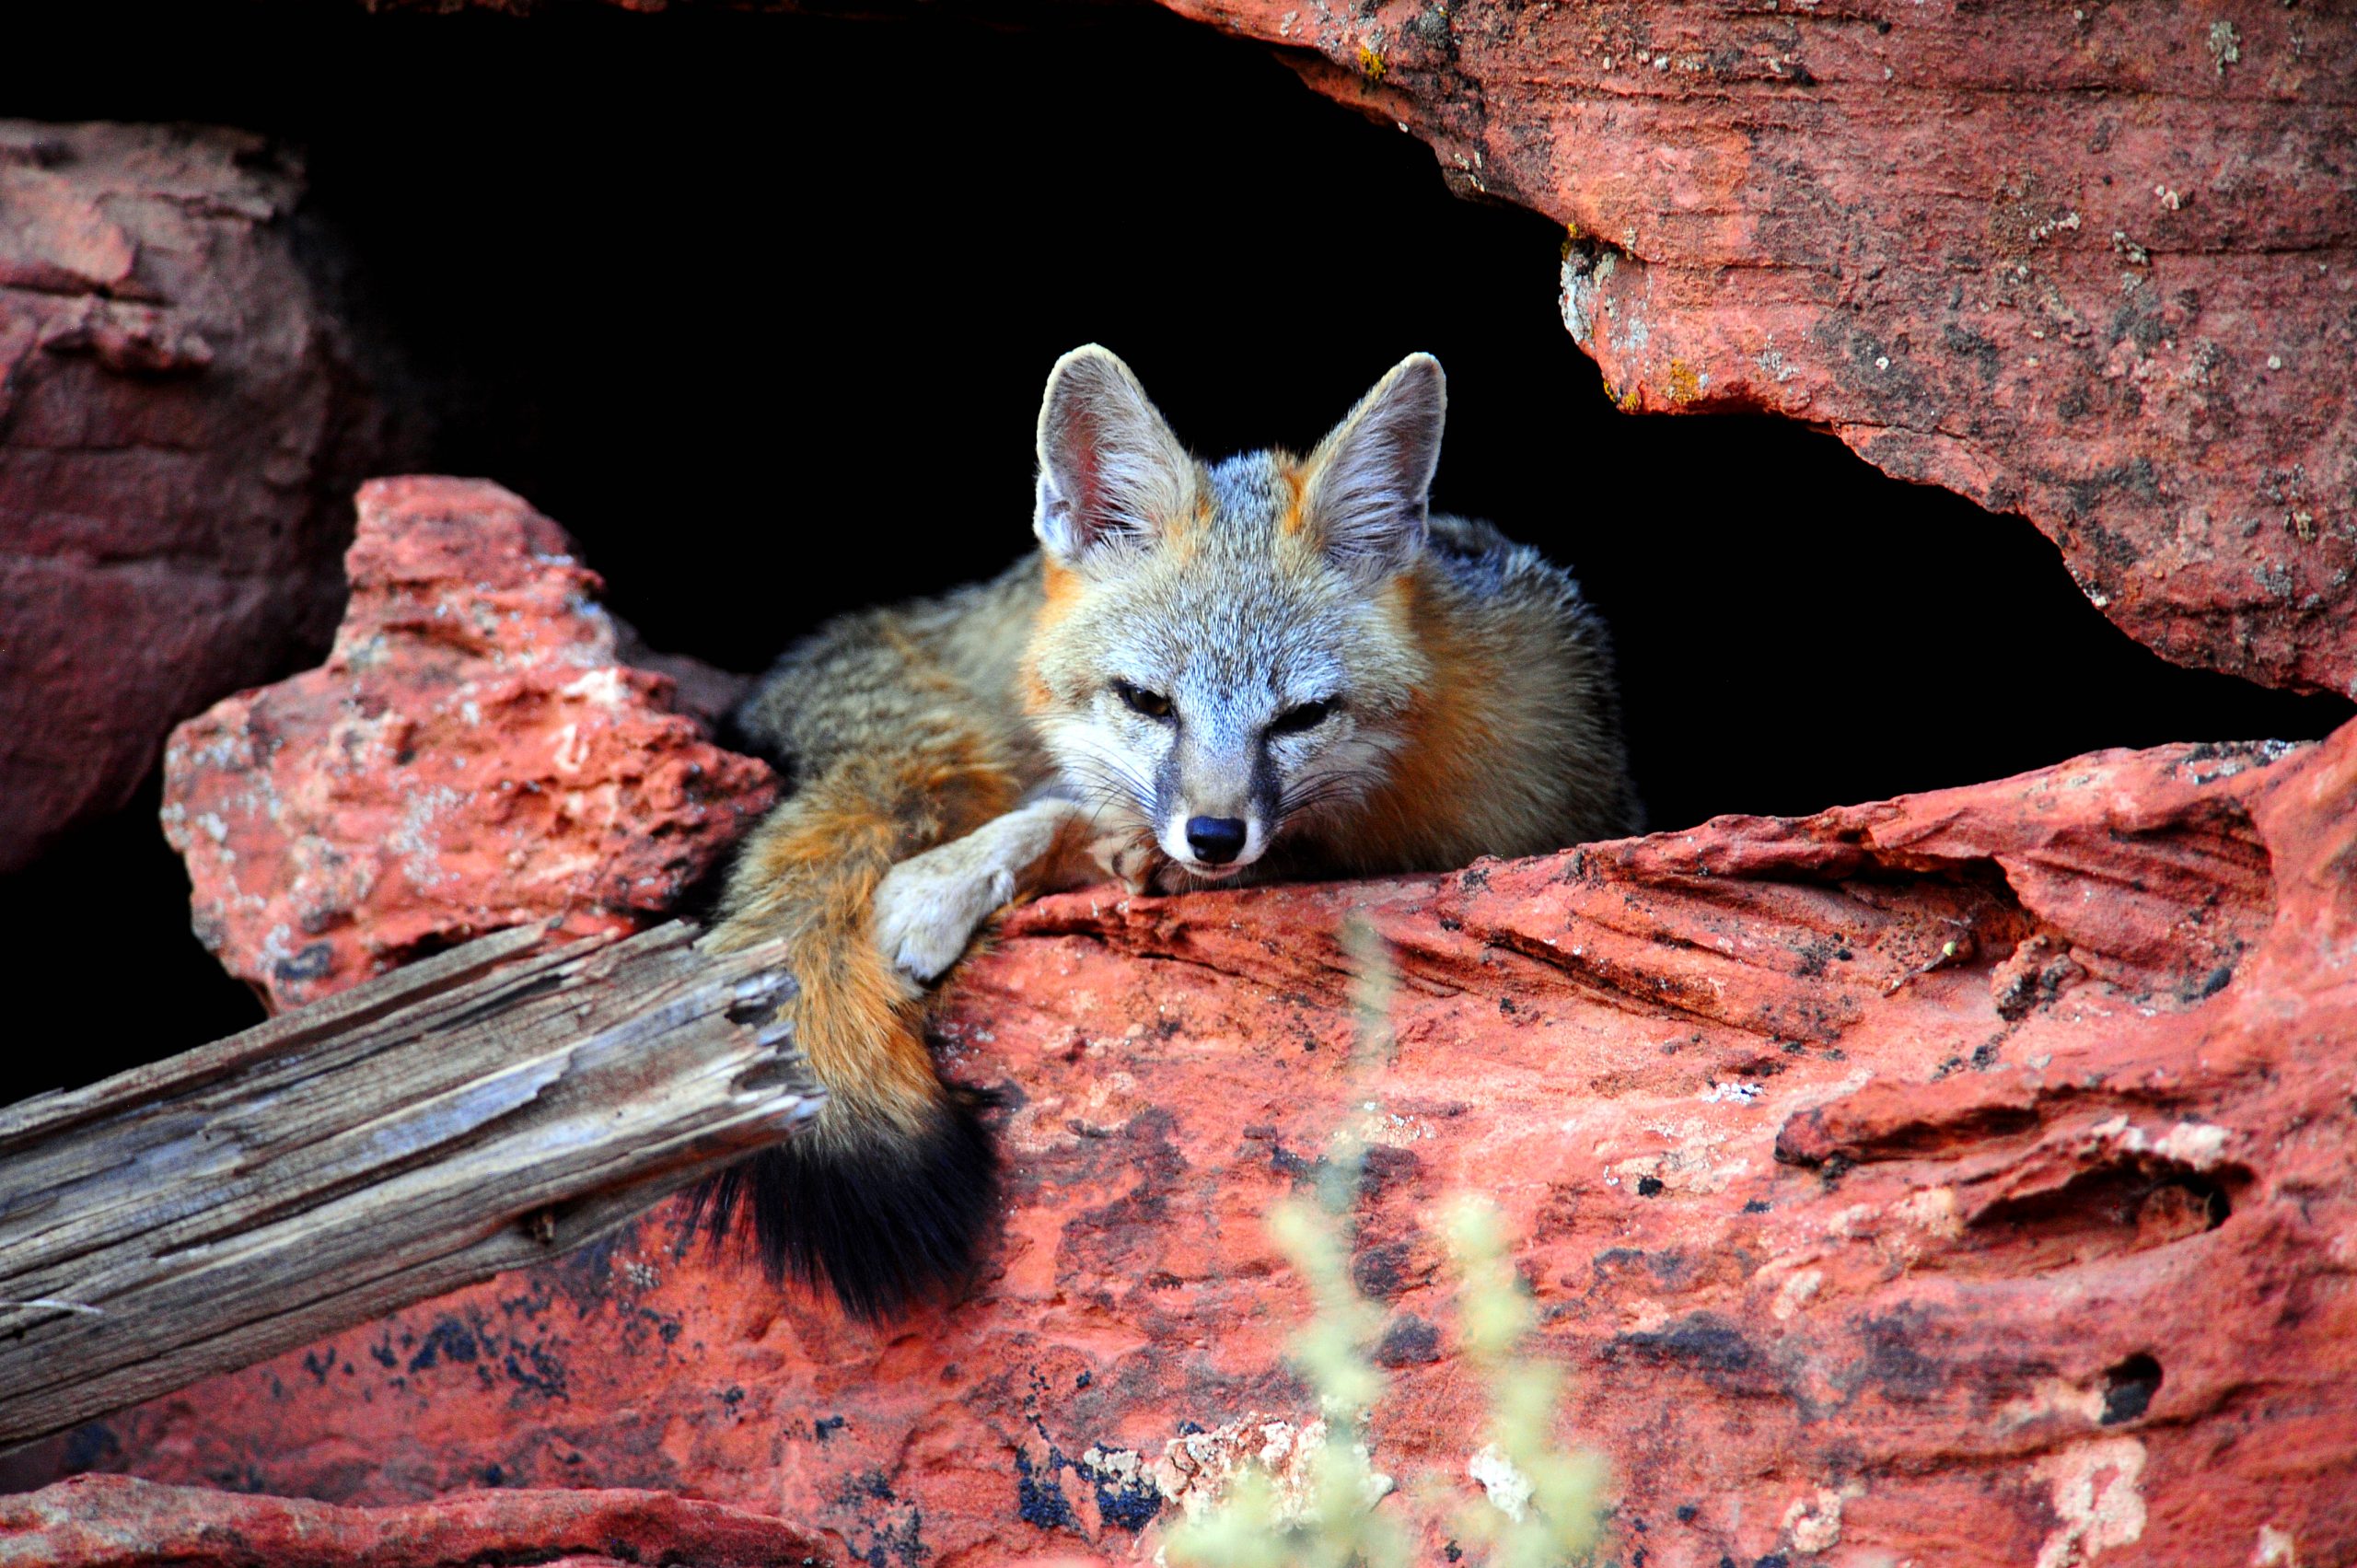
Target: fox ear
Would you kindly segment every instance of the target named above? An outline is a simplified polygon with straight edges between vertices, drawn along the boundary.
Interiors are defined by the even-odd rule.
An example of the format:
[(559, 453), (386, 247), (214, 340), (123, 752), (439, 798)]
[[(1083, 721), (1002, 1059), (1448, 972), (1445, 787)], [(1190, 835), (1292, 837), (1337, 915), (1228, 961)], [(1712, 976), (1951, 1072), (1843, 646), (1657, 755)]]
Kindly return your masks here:
[(1421, 550), (1428, 530), (1428, 490), (1438, 460), (1445, 416), (1446, 384), (1439, 362), (1427, 354), (1411, 354), (1386, 375), (1325, 439), (1310, 458), (1303, 515), (1331, 560), (1364, 581), (1377, 582), (1409, 566)]
[(1194, 465), (1127, 366), (1103, 347), (1090, 343), (1062, 355), (1051, 373), (1038, 426), (1039, 473), (1034, 530), (1051, 557), (1069, 566), (1103, 548), (1152, 544), (1167, 520), (1181, 515), (1190, 502)]

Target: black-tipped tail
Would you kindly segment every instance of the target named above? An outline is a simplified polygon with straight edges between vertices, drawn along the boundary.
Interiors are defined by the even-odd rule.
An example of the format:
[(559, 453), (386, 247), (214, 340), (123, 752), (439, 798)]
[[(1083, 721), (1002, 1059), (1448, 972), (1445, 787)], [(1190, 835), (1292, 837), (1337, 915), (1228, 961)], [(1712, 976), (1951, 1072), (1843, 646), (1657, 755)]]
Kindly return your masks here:
[(689, 1226), (702, 1225), (716, 1246), (733, 1235), (740, 1214), (768, 1275), (829, 1286), (847, 1312), (869, 1322), (896, 1317), (919, 1301), (948, 1295), (969, 1283), (997, 1201), (998, 1156), (978, 1113), (993, 1101), (982, 1092), (949, 1085), (940, 1113), (924, 1133), (912, 1137), (889, 1130), (813, 1128), (811, 1134), (752, 1156), (705, 1182), (691, 1195)]

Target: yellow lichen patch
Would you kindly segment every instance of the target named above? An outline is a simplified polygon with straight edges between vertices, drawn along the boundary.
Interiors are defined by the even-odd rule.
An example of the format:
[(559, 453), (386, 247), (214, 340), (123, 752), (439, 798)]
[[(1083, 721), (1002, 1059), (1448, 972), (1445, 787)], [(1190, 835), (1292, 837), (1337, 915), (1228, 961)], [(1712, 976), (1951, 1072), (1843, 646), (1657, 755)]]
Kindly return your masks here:
[(2059, 1523), (2041, 1544), (2034, 1568), (2074, 1568), (2107, 1549), (2136, 1543), (2143, 1532), (2149, 1514), (2139, 1486), (2148, 1456), (2142, 1441), (2123, 1437), (2084, 1443), (2040, 1459), (2029, 1471), (2032, 1480), (2051, 1482), (2050, 1511)]
[(1684, 360), (1673, 358), (1669, 364), (1666, 374), (1666, 395), (1672, 403), (1681, 406), (1692, 403), (1701, 398), (1704, 383), (1703, 376)]
[(1379, 83), (1387, 73), (1387, 63), (1382, 53), (1372, 45), (1363, 41), (1358, 47), (1357, 66), (1364, 79), (1371, 84)]
[(1852, 1480), (1838, 1491), (1830, 1488), (1817, 1488), (1813, 1498), (1795, 1499), (1788, 1507), (1782, 1520), (1785, 1544), (1796, 1554), (1817, 1556), (1830, 1551), (1841, 1539), (1843, 1503), (1864, 1496), (1864, 1485)]

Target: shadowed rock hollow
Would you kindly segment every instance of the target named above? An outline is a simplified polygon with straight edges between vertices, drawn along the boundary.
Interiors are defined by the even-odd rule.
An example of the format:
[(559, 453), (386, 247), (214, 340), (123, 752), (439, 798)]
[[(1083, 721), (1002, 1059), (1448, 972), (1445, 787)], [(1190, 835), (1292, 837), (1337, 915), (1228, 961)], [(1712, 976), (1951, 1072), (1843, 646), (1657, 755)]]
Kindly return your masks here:
[[(1387, 0), (1345, 7), (1276, 0), (1159, 0), (1172, 12), (1271, 47), (1317, 91), (1427, 141), (1461, 192), (1537, 211), (1564, 226), (1561, 318), (1625, 410), (1771, 412), (1826, 428), (1885, 472), (1956, 490), (1993, 512), (2023, 514), (2056, 542), (2090, 598), (2129, 633), (2174, 659), (2293, 689), (2357, 694), (2357, 413), (2344, 369), (2357, 355), (2357, 16), (2343, 7), (2235, 0), (2012, 9), (1953, 0), (1717, 5), (1702, 0), (1618, 0), (1597, 5)], [(471, 0), (471, 8), (529, 12), (528, 0)]]

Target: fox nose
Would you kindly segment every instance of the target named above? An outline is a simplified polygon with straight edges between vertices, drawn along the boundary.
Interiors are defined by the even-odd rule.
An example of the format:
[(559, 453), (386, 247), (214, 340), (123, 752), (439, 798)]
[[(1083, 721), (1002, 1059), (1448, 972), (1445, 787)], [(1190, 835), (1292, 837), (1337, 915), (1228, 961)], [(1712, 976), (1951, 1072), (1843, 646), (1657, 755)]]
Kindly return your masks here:
[(1248, 836), (1247, 825), (1242, 819), (1193, 817), (1186, 822), (1186, 837), (1190, 847), (1200, 860), (1212, 865), (1223, 865), (1234, 860), (1245, 845)]

